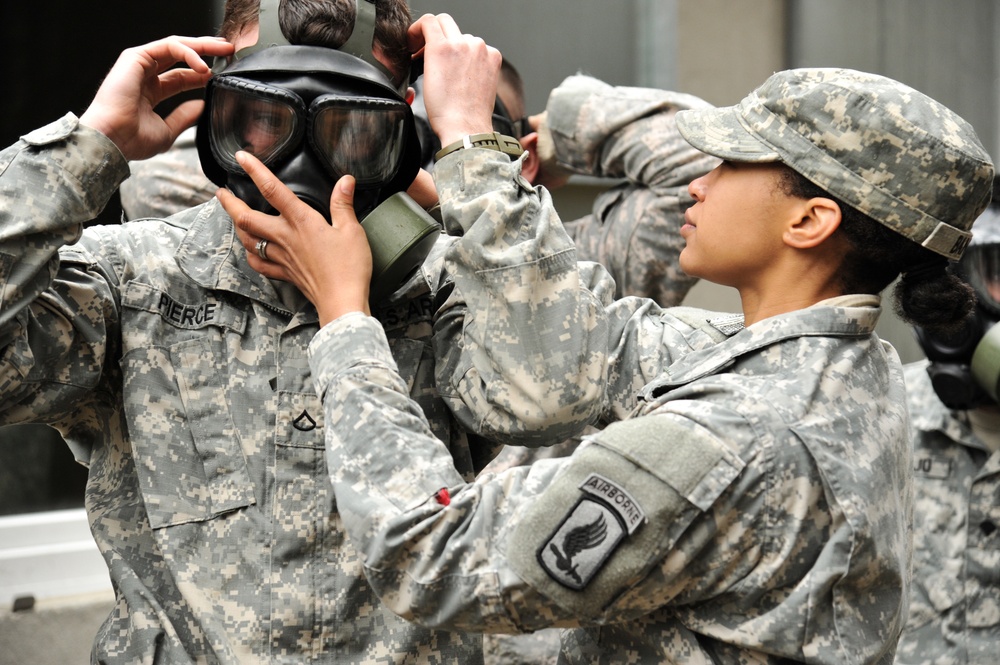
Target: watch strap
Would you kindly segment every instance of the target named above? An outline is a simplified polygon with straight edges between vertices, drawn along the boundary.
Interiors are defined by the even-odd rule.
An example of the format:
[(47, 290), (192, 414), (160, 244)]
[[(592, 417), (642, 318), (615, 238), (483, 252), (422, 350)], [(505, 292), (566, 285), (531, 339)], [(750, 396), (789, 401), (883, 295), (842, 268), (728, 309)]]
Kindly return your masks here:
[(517, 159), (525, 151), (518, 140), (512, 137), (495, 132), (471, 134), (444, 147), (435, 154), (435, 161), (439, 161), (443, 157), (459, 150), (471, 148), (482, 148), (494, 150), (508, 155), (512, 159)]

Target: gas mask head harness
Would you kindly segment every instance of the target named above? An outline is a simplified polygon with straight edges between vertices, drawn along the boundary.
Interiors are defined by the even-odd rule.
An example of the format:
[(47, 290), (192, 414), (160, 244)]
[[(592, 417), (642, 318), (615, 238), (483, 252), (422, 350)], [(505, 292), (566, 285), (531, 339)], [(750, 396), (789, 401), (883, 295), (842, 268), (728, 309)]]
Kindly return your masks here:
[(275, 212), (236, 160), (235, 153), (242, 150), (260, 159), (294, 194), (330, 220), (330, 196), (338, 179), (347, 174), (356, 178), (354, 208), (367, 233), (374, 260), (372, 300), (386, 296), (423, 262), (440, 227), (404, 193), (420, 169), (420, 151), (412, 112), (404, 96), (408, 81), (397, 88), (388, 70), (372, 54), (376, 9), (371, 0), (356, 0), (357, 15), (350, 39), (338, 49), (287, 43), (278, 24), (278, 0), (260, 0), (258, 43), (236, 53), (231, 62), (217, 63), (205, 94), (206, 105), (197, 129), (197, 147), (204, 172), (216, 185), (228, 187), (253, 209), (269, 213)]
[(498, 94), (495, 100), (494, 109), (492, 115), (493, 130), (501, 134), (507, 135), (519, 140), (532, 131), (527, 116), (523, 116), (516, 119), (510, 113)]
[(963, 410), (1000, 402), (1000, 316), (1000, 204), (996, 197), (996, 183), (994, 189), (994, 202), (976, 221), (972, 228), (973, 238), (961, 259), (949, 268), (970, 284), (976, 293), (976, 306), (973, 312), (962, 324), (961, 328), (949, 335), (933, 334), (920, 327), (916, 328), (917, 338), (929, 362), (928, 371), (934, 390), (943, 403), (950, 409)]

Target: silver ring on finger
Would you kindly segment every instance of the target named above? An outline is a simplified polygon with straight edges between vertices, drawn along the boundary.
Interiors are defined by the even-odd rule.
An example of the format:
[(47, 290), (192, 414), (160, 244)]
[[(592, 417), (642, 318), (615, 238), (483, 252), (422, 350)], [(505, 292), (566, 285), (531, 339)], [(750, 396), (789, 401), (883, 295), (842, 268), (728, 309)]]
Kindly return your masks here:
[(267, 254), (267, 247), (268, 241), (265, 239), (260, 239), (256, 244), (255, 248), (256, 252), (261, 259), (265, 261), (269, 260), (268, 259)]

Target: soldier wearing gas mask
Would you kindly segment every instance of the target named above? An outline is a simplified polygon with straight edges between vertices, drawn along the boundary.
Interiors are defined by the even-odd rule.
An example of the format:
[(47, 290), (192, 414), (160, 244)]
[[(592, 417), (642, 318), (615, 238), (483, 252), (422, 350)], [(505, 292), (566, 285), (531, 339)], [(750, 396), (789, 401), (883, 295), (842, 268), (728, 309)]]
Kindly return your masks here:
[[(371, 54), (375, 5), (360, 3), (361, 19), (350, 40), (338, 49), (288, 43), (275, 20), (267, 20), (268, 12), (277, 10), (277, 2), (264, 1), (257, 44), (238, 50), (232, 60), (219, 67), (206, 88), (206, 108), (200, 119), (197, 141), (203, 169), (218, 186), (225, 186), (257, 210), (272, 210), (233, 157), (241, 149), (256, 156), (299, 197), (328, 217), (329, 197), (337, 178), (351, 173), (357, 181), (356, 212), (362, 219), (380, 202), (410, 186), (419, 168), (420, 150), (411, 109), (405, 98), (408, 79), (397, 87), (389, 70)], [(364, 8), (373, 13), (365, 25)]]
[[(367, 2), (358, 3), (358, 20), (348, 41), (338, 49), (307, 45), (291, 45), (284, 37), (277, 22), (277, 0), (263, 0), (257, 43), (238, 50), (230, 61), (220, 66), (206, 88), (206, 106), (198, 124), (197, 143), (202, 169), (216, 185), (227, 187), (255, 210), (275, 212), (234, 158), (240, 149), (257, 157), (300, 198), (329, 219), (329, 199), (337, 178), (350, 174), (356, 179), (355, 209), (367, 232), (376, 264), (372, 288), (373, 300), (388, 296), (419, 267), (433, 246), (441, 227), (405, 193), (421, 166), (421, 150), (407, 91), (408, 76), (397, 86), (389, 69), (372, 54), (376, 6)], [(266, 260), (266, 240), (255, 249)]]
[[(404, 0), (300, 0), (266, 1), (259, 16), (256, 0), (227, 0), (226, 12), (241, 4), (246, 23), (232, 33), (262, 47), (236, 57), (234, 44), (219, 38), (170, 37), (124, 51), (82, 116), (67, 114), (0, 151), (0, 189), (18, 194), (0, 197), (0, 423), (46, 423), (56, 428), (88, 471), (86, 506), (93, 536), (107, 563), (117, 602), (95, 637), (91, 661), (105, 663), (269, 663), (482, 662), (481, 635), (420, 627), (388, 612), (365, 581), (363, 555), (347, 544), (342, 515), (332, 493), (325, 451), (325, 413), (306, 356), (320, 325), (316, 310), (295, 286), (254, 269), (287, 255), (280, 244), (247, 246), (218, 198), (171, 216), (86, 228), (129, 174), (128, 162), (161, 152), (200, 117), (201, 102), (186, 102), (161, 117), (154, 107), (176, 93), (205, 87), (212, 74), (206, 59), (234, 57), (215, 77), (205, 113), (207, 158), (227, 186), (253, 203), (256, 195), (230, 160), (237, 150), (256, 153), (322, 213), (336, 175), (347, 171), (357, 180), (358, 208), (370, 219), (408, 184), (415, 171), (405, 94), (373, 64), (351, 53), (340, 34), (362, 35), (360, 50), (393, 64), (389, 51), (410, 62), (411, 19)], [(415, 272), (370, 305), (407, 385), (456, 467), (471, 481), (494, 442), (569, 437), (596, 414), (578, 406), (574, 365), (588, 354), (567, 353), (562, 387), (523, 381), (537, 361), (522, 354), (514, 335), (507, 346), (484, 354), (486, 328), (464, 325), (467, 307), (455, 282), (498, 271), (528, 283), (534, 266), (547, 265), (569, 244), (550, 205), (519, 177), (517, 156), (483, 147), (460, 151), (437, 177), (444, 219), (466, 237), (433, 233), (434, 246)], [(427, 43), (427, 72), (438, 72), (435, 99), (447, 117), (465, 119), (468, 99), (482, 102), (484, 122), (440, 131), (442, 138), (488, 131), (500, 54), (441, 15)], [(278, 13), (287, 39), (317, 26), (323, 46), (271, 46)], [(475, 267), (449, 260), (467, 237), (481, 238)], [(516, 323), (530, 340), (552, 322), (543, 311)], [(298, 220), (244, 207), (248, 214), (290, 229)], [(334, 229), (308, 206), (289, 196), (321, 232)], [(338, 245), (315, 242), (328, 262), (343, 265)], [(447, 371), (468, 366), (468, 353), (483, 361), (473, 372)], [(505, 222), (524, 233), (517, 237), (494, 231)], [(318, 175), (291, 168), (307, 161)]]
[(1000, 181), (995, 181), (992, 205), (974, 222), (972, 242), (959, 263), (952, 266), (975, 290), (978, 306), (962, 327), (949, 335), (936, 335), (917, 328), (917, 338), (928, 359), (905, 367), (914, 447), (914, 561), (908, 620), (897, 649), (897, 664), (978, 663), (995, 662), (1000, 636), (1000, 479), (1000, 406), (997, 394), (1000, 375), (1000, 234)]

